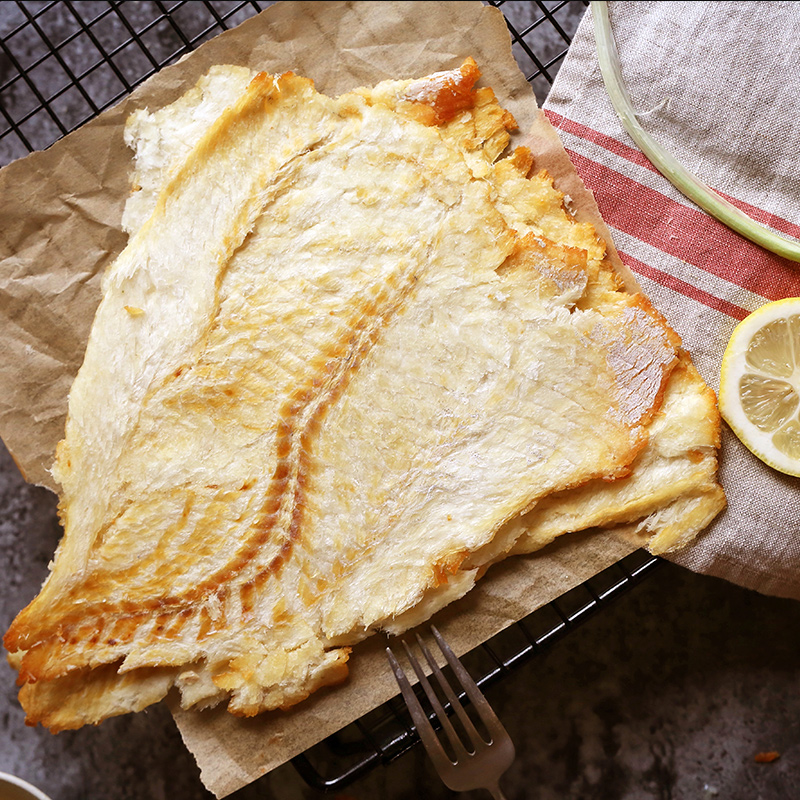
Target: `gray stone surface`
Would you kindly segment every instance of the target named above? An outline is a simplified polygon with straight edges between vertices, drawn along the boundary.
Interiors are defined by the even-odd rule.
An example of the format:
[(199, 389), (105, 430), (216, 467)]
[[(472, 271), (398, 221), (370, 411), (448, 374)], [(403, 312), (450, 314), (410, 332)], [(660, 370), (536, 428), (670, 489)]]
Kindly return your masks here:
[[(763, 596), (665, 564), (631, 592), (490, 691), (488, 696), (513, 735), (519, 756), (503, 783), (509, 798), (548, 800), (675, 800), (718, 797), (727, 800), (794, 800), (800, 796), (800, 713), (800, 604)], [(10, 667), (0, 662), (0, 771), (12, 772), (40, 786), (56, 800), (91, 798), (178, 800), (209, 797), (166, 709), (160, 705), (137, 715), (108, 720), (99, 727), (51, 736), (46, 730), (25, 728)], [(0, 447), (0, 629), (5, 630), (15, 613), (32, 598), (43, 578), (59, 536), (55, 499), (48, 491), (25, 485), (6, 451)], [(380, 768), (339, 794), (339, 798), (450, 798), (419, 748), (385, 768)], [(306, 786), (289, 765), (234, 795), (239, 799), (309, 800), (322, 795)], [(97, 69), (83, 80), (87, 94), (100, 106), (120, 91), (121, 80), (113, 71)], [(525, 37), (545, 64), (559, 52), (561, 36), (550, 25), (542, 24)], [(92, 111), (82, 93), (71, 90), (52, 104), (68, 128)], [(97, 60), (97, 48), (83, 36), (62, 50), (67, 67), (78, 74)], [(40, 22), (56, 43), (75, 30), (75, 22), (65, 5), (57, 3)], [(36, 102), (29, 87), (19, 83), (0, 93), (0, 101), (8, 114), (22, 114)], [(52, 59), (35, 72), (37, 89), (48, 97), (64, 85), (64, 68)], [(25, 134), (35, 146), (47, 146), (59, 130), (42, 112), (23, 125)], [(166, 59), (181, 43), (176, 33), (160, 25), (146, 37), (149, 50)], [(119, 73), (132, 82), (152, 67), (139, 48), (117, 58)], [(539, 15), (534, 3), (507, 3), (503, 8), (517, 29), (523, 32)], [(183, 30), (200, 33), (209, 17), (200, 4), (192, 2), (181, 8)], [(0, 117), (0, 164), (26, 153), (25, 145), (12, 133), (4, 135)], [(0, 3), (0, 36), (9, 33), (24, 17), (14, 3)], [(131, 24), (144, 25), (154, 16), (154, 3), (124, 3)], [(99, 43), (110, 50), (126, 41), (115, 26), (97, 23)], [(17, 43), (23, 68), (34, 59), (38, 39), (28, 29)], [(566, 33), (572, 33), (583, 8), (575, 2), (557, 13)], [(90, 18), (107, 8), (107, 3), (78, 1), (72, 5)], [(757, 764), (754, 755), (772, 749), (782, 754), (773, 764)], [(0, 55), (0, 87), (13, 73), (13, 65)], [(515, 50), (526, 75), (534, 70), (526, 53), (518, 45)], [(235, 3), (215, 2), (219, 14), (236, 7)], [(538, 79), (534, 85), (541, 100), (547, 83)], [(46, 4), (26, 3), (31, 12)], [(464, 797), (486, 797), (478, 791)]]

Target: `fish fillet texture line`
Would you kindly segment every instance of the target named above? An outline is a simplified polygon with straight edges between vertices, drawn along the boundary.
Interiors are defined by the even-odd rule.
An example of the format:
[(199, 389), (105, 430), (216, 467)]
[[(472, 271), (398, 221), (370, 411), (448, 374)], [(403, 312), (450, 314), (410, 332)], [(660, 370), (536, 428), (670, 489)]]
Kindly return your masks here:
[(524, 147), (504, 156), (514, 124), (470, 59), (460, 68), (413, 81), (389, 81), (330, 99), (290, 72), (276, 77), (237, 67), (215, 67), (171, 107), (132, 114), (125, 137), (136, 155), (132, 194), (123, 217), (130, 243), (103, 277), (103, 296), (70, 399), (66, 432), (55, 462), (64, 535), (41, 593), (15, 619), (4, 640), (18, 674), (27, 721), (61, 731), (148, 706), (177, 686), (184, 707), (205, 708), (225, 701), (231, 713), (246, 716), (295, 705), (319, 687), (345, 680), (350, 647), (377, 630), (401, 632), (467, 592), (490, 565), (511, 553), (532, 552), (565, 532), (637, 520), (659, 551), (688, 542), (725, 503), (716, 481), (717, 407), (674, 333), (643, 296), (624, 291), (592, 226), (574, 220), (550, 179)]

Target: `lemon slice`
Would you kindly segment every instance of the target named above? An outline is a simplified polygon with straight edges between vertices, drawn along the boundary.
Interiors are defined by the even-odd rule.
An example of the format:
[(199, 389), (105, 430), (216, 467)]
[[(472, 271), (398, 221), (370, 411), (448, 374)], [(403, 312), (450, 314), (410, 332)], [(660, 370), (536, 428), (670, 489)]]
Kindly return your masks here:
[(745, 446), (768, 465), (786, 474), (800, 476), (800, 345), (800, 298), (788, 298), (765, 305), (745, 318), (735, 329), (723, 357), (720, 382), (719, 403), (722, 416)]

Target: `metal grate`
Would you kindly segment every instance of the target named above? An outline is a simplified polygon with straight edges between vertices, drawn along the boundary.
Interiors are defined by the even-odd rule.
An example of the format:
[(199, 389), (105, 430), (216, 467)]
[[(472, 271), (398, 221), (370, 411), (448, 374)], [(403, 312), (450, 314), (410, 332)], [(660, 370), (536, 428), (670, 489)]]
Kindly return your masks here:
[[(143, 0), (135, 3), (118, 0), (22, 0), (0, 3), (0, 165), (46, 147), (119, 101), (154, 73), (221, 32), (235, 26), (272, 4), (268, 2), (225, 0), (190, 2), (186, 0)], [(557, 641), (650, 573), (661, 562), (641, 550), (564, 596), (511, 627), (463, 658), (481, 687), (492, 685)], [(394, 761), (419, 741), (403, 704), (397, 697), (293, 760), (293, 765), (310, 786), (323, 790), (339, 790), (378, 765)], [(540, 102), (544, 100), (587, 2), (519, 2), (491, 0), (504, 13), (512, 38), (515, 57)]]
[(489, 0), (488, 4), (499, 8), (503, 13), (512, 38), (512, 49), (518, 64), (533, 88), (539, 103), (543, 102), (570, 44), (580, 18), (588, 2), (535, 2), (523, 3), (504, 0)]
[(0, 2), (0, 166), (35, 150), (44, 149), (122, 99), (147, 78), (212, 37), (240, 23), (273, 3), (267, 2), (223, 0), (192, 2), (185, 0), (146, 0), (142, 2), (83, 0)]
[[(544, 651), (637, 584), (663, 561), (640, 549), (558, 599), (511, 626), (463, 657), (462, 661), (482, 689), (488, 688)], [(291, 761), (308, 785), (322, 791), (337, 791), (349, 785), (377, 766), (394, 761), (420, 742), (401, 697), (399, 695)], [(470, 702), (463, 694), (459, 698), (465, 706)], [(431, 720), (437, 728), (439, 723), (431, 713)], [(421, 690), (417, 687), (421, 702), (425, 704)]]
[[(273, 3), (262, 0), (206, 0), (200, 3), (181, 0), (21, 0), (0, 3), (0, 166), (50, 145), (119, 101), (150, 76), (214, 36), (237, 25)], [(566, 2), (515, 2), (507, 0), (491, 0), (505, 15), (513, 41), (514, 54), (540, 102), (544, 100), (586, 3), (573, 0)]]

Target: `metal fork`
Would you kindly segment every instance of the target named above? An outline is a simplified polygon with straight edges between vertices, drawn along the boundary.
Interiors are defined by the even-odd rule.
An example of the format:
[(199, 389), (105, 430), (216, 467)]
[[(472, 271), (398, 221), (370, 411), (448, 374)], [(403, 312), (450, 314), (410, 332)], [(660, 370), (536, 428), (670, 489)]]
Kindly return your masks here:
[(417, 642), (440, 686), (470, 739), (472, 750), (468, 749), (458, 736), (421, 667), (407, 643), (403, 641), (406, 654), (448, 738), (456, 758), (455, 762), (447, 755), (405, 674), (390, 648), (386, 648), (387, 656), (417, 731), (430, 758), (446, 786), (454, 791), (466, 791), (479, 788), (487, 789), (496, 800), (506, 800), (499, 787), (499, 778), (509, 767), (515, 758), (515, 749), (510, 737), (476, 684), (436, 628), (432, 626), (431, 630), (442, 652), (490, 735), (488, 742), (483, 739), (466, 713), (460, 701), (420, 637), (416, 634)]

